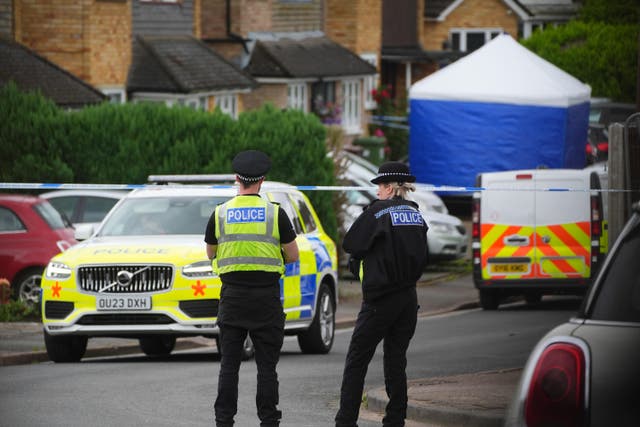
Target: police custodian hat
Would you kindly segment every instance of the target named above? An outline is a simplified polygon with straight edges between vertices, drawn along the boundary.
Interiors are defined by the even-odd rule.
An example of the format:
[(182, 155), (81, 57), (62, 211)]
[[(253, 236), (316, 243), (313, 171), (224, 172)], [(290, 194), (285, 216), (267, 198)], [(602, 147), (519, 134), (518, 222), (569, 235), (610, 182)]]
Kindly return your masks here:
[(415, 181), (416, 177), (410, 173), (408, 166), (401, 162), (392, 161), (383, 163), (379, 168), (377, 176), (370, 181), (374, 184), (393, 182), (397, 182), (402, 183), (406, 182), (411, 183)]
[(270, 169), (271, 165), (271, 159), (264, 153), (257, 150), (248, 150), (239, 153), (235, 156), (232, 162), (233, 171), (242, 179), (246, 181), (257, 181), (263, 178)]

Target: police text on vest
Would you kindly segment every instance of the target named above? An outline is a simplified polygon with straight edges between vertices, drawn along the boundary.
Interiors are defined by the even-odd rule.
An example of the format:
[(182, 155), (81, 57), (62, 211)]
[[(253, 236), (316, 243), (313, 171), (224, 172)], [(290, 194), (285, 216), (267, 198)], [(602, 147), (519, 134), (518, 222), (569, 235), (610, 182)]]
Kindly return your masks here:
[(266, 214), (265, 208), (261, 207), (245, 207), (241, 208), (232, 208), (227, 210), (227, 218), (226, 216), (227, 223), (237, 223), (260, 222), (265, 222)]

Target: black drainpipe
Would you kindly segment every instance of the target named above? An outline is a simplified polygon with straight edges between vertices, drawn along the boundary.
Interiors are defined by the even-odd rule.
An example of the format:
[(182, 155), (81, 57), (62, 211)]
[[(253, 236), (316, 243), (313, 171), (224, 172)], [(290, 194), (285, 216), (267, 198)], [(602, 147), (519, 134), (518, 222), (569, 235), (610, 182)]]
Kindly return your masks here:
[(226, 30), (227, 38), (207, 38), (202, 41), (214, 43), (223, 42), (227, 42), (231, 41), (234, 42), (241, 43), (246, 54), (250, 52), (247, 46), (247, 42), (251, 41), (250, 39), (246, 39), (239, 35), (232, 32), (231, 29), (231, 0), (226, 0), (226, 15), (225, 19), (226, 23)]

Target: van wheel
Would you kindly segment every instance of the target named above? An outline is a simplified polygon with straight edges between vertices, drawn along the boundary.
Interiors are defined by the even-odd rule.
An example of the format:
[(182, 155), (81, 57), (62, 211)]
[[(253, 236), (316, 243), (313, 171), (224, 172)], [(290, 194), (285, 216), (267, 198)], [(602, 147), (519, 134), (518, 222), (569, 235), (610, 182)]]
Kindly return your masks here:
[(542, 298), (542, 294), (535, 292), (531, 292), (533, 293), (528, 293), (524, 295), (524, 298), (528, 306), (537, 306), (540, 302)]
[(500, 296), (498, 292), (493, 290), (479, 290), (480, 306), (485, 310), (495, 310), (498, 308), (500, 301)]
[[(251, 339), (248, 335), (244, 343), (242, 353), (242, 360), (245, 361), (251, 359), (255, 354), (255, 348)], [(222, 354), (221, 349), (221, 345), (219, 336), (215, 338), (216, 346), (220, 355)]]
[(53, 362), (60, 363), (68, 363), (79, 362), (85, 354), (87, 346), (88, 338), (87, 336), (75, 336), (71, 335), (61, 336), (56, 336), (50, 335), (45, 329), (44, 334), (45, 344), (48, 356)]
[(299, 345), (303, 353), (312, 354), (326, 354), (331, 350), (334, 338), (335, 328), (335, 309), (331, 291), (328, 286), (323, 282), (320, 287), (317, 305), (314, 318), (308, 330), (297, 335)]
[(176, 336), (166, 335), (161, 335), (157, 336), (152, 336), (139, 338), (139, 343), (142, 350), (146, 355), (153, 356), (165, 356), (170, 354), (173, 350), (175, 346), (176, 340)]

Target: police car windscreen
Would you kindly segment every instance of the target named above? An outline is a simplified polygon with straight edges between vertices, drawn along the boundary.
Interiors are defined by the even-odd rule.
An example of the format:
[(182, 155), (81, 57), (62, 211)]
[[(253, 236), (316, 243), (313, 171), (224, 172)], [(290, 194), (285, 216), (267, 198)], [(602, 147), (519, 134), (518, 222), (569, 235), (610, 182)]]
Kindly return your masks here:
[(98, 235), (103, 236), (131, 236), (154, 235), (179, 235), (192, 234), (203, 235), (209, 218), (217, 205), (226, 201), (228, 197), (186, 197), (131, 198), (124, 201), (116, 209), (105, 221)]

